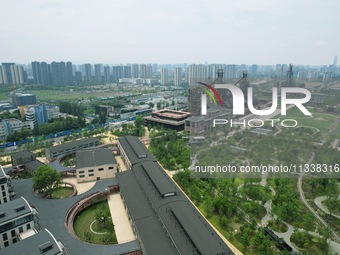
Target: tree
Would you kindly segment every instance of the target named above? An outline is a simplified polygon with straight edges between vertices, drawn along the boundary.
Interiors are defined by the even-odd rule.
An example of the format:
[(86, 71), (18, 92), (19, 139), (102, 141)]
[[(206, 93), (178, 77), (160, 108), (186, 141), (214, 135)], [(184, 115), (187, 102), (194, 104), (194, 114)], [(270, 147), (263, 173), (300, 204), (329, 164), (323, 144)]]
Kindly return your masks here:
[(61, 174), (56, 171), (56, 169), (54, 169), (47, 165), (45, 165), (40, 167), (35, 171), (34, 176), (32, 179), (33, 181), (33, 189), (38, 191), (40, 192), (44, 192), (47, 196), (51, 197), (51, 195), (56, 188), (62, 183), (62, 179)]
[(148, 104), (152, 110), (153, 106), (154, 108), (154, 103), (152, 102), (148, 103)]
[(103, 208), (105, 209), (96, 212), (95, 217), (97, 221), (101, 223), (105, 226), (106, 225), (108, 220), (110, 216), (110, 212), (108, 208)]

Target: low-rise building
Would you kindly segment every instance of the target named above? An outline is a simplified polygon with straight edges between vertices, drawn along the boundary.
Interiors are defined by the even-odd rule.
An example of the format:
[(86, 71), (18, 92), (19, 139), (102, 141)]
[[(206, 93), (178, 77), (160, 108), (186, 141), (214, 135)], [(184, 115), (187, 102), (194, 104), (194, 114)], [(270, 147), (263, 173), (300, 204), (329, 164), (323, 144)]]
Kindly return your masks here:
[(47, 116), (48, 120), (50, 120), (58, 118), (59, 116), (60, 111), (59, 106), (51, 105), (46, 105)]
[(91, 138), (86, 138), (63, 144), (62, 144), (48, 148), (45, 149), (46, 158), (49, 160), (64, 155), (74, 153), (79, 150), (97, 146), (99, 145), (100, 139), (98, 138), (93, 137)]
[(16, 171), (21, 171), (26, 170), (32, 173), (39, 168), (39, 167), (44, 165), (43, 163), (36, 159), (36, 155), (28, 151), (20, 151), (22, 152), (17, 152), (12, 154), (11, 156), (12, 164), (15, 168)]
[(49, 230), (46, 229), (37, 233), (25, 239), (14, 245), (12, 245), (3, 249), (4, 254), (19, 254), (40, 255), (66, 255), (67, 253), (64, 246), (61, 241), (56, 239)]
[(11, 154), (11, 159), (13, 167), (14, 166), (22, 165), (29, 162), (36, 160), (36, 155), (32, 153), (29, 151), (22, 151), (18, 152)]
[(167, 109), (161, 109), (163, 110), (156, 111), (151, 114), (151, 116), (144, 117), (146, 124), (157, 125), (164, 126), (162, 127), (173, 129), (177, 131), (179, 131), (184, 130), (185, 124), (185, 120), (190, 116), (190, 112), (185, 112)]
[(104, 179), (114, 178), (117, 171), (117, 163), (111, 150), (106, 148), (97, 148), (99, 149), (85, 150), (81, 150), (76, 153), (76, 175), (78, 183), (82, 182), (99, 180)]
[(32, 121), (22, 121), (17, 119), (11, 118), (13, 119), (6, 119), (0, 120), (0, 140), (5, 140), (7, 137), (8, 136), (14, 133), (15, 131), (20, 132), (24, 129), (31, 131), (34, 129), (34, 122)]
[(145, 147), (136, 137), (129, 135), (125, 136), (118, 139), (118, 147), (122, 160), (129, 170), (130, 169), (132, 165), (144, 161), (156, 161), (156, 159), (149, 150), (143, 148)]
[(123, 137), (119, 139), (120, 147), (131, 164), (128, 171), (117, 173), (117, 178), (119, 185), (120, 193), (133, 227), (133, 230), (139, 241), (144, 254), (196, 254), (207, 255), (216, 254), (233, 255), (234, 253), (230, 247), (226, 244), (201, 214), (158, 163), (152, 159), (152, 155), (137, 137), (129, 136), (127, 140)]
[(15, 243), (23, 239), (22, 236), (26, 237), (32, 235), (36, 233), (34, 220), (36, 212), (28, 203), (25, 198), (22, 197), (1, 205), (0, 206), (0, 250)]
[(12, 190), (11, 181), (9, 176), (5, 174), (4, 170), (3, 169), (1, 165), (0, 168), (0, 204), (2, 204), (6, 203), (10, 201), (10, 193)]

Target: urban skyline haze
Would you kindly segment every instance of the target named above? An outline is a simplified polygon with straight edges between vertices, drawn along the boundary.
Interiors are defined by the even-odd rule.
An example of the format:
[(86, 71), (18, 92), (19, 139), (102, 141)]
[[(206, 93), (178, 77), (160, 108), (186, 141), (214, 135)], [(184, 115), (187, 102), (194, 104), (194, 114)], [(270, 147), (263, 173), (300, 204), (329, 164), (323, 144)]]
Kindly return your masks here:
[(74, 63), (105, 63), (109, 64), (144, 63), (205, 63), (262, 64), (289, 63), (311, 65), (327, 65), (332, 64), (333, 57), (339, 53), (340, 37), (336, 30), (340, 18), (337, 13), (340, 8), (340, 2), (336, 0), (315, 1), (317, 0), (277, 1), (266, 0), (216, 1), (201, 0), (195, 1), (178, 1), (134, 0), (118, 1), (104, 0), (100, 1), (86, 0), (57, 0), (51, 1), (35, 0), (25, 1), (21, 0), (13, 1), (1, 1), (0, 30), (1, 47), (0, 52), (0, 62), (28, 63), (35, 60), (42, 61), (53, 61), (68, 60)]

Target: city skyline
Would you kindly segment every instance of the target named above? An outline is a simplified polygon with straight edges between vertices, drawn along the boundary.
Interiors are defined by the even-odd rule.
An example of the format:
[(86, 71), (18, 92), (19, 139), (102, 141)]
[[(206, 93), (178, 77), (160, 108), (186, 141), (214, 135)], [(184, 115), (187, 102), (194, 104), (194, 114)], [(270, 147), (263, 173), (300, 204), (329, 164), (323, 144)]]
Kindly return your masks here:
[(103, 0), (99, 5), (97, 1), (71, 1), (59, 0), (46, 2), (41, 0), (23, 1), (13, 1), (2, 2), (2, 10), (5, 10), (0, 17), (0, 21), (7, 25), (0, 28), (0, 39), (2, 43), (1, 54), (1, 62), (27, 63), (36, 60), (49, 62), (67, 60), (76, 63), (157, 63), (161, 64), (172, 63), (211, 63), (258, 64), (293, 63), (297, 65), (331, 65), (333, 57), (339, 53), (340, 36), (332, 30), (340, 20), (337, 11), (340, 7), (340, 2), (334, 0), (318, 1), (272, 1), (268, 0), (218, 1), (214, 2), (203, 0), (192, 2), (174, 1), (170, 2), (128, 0), (123, 2)]

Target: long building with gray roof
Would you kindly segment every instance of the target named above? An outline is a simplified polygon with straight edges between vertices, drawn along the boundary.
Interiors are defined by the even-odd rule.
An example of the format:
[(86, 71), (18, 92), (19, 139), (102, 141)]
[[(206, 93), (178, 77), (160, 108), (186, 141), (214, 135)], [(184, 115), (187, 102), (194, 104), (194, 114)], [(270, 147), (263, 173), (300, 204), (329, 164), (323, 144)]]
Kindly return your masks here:
[(217, 233), (167, 174), (159, 164), (155, 161), (153, 156), (147, 157), (150, 160), (138, 160), (137, 155), (152, 155), (137, 137), (129, 136), (128, 142), (119, 140), (122, 148), (131, 162), (130, 171), (121, 172), (116, 174), (120, 189), (121, 194), (144, 252), (149, 255), (168, 254), (183, 254), (218, 255), (229, 255), (234, 254)]

